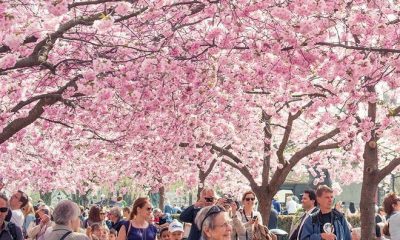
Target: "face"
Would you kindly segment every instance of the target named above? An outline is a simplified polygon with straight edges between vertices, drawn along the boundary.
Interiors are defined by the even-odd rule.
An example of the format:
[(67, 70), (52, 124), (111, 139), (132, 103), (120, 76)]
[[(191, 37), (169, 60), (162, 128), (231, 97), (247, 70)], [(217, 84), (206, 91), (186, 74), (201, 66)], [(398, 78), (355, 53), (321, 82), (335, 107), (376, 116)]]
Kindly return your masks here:
[(100, 218), (102, 221), (106, 219), (105, 218), (106, 215), (104, 211), (101, 211), (100, 214)]
[(0, 225), (2, 225), (6, 217), (8, 212), (8, 208), (7, 203), (5, 200), (0, 198)]
[(167, 231), (163, 231), (161, 235), (160, 236), (161, 240), (170, 240), (170, 233)]
[(182, 240), (183, 238), (183, 232), (179, 231), (175, 231), (175, 232), (170, 233), (170, 239), (173, 240)]
[(152, 218), (153, 214), (152, 215), (153, 209), (153, 208), (151, 204), (150, 203), (146, 203), (142, 208), (138, 207), (137, 209), (138, 215), (144, 217), (145, 219), (149, 219)]
[(319, 197), (317, 197), (317, 201), (319, 204), (321, 209), (330, 209), (332, 207), (333, 203), (333, 193), (327, 192), (323, 192), (321, 196)]
[(109, 234), (109, 238), (107, 239), (111, 240), (115, 240), (116, 239), (116, 235), (114, 234)]
[(397, 204), (393, 204), (393, 206), (392, 204), (394, 211), (400, 211), (400, 199), (398, 199), (396, 203)]
[(216, 200), (214, 193), (214, 191), (210, 191), (212, 190), (204, 192), (202, 196), (202, 200), (205, 202), (205, 206), (209, 206), (213, 205)]
[(306, 210), (310, 209), (314, 206), (314, 202), (316, 201), (310, 199), (309, 195), (308, 193), (304, 193), (302, 197), (302, 201), (301, 199), (303, 209), (307, 209)]
[(17, 209), (21, 208), (21, 204), (23, 203), (20, 202), (21, 194), (22, 193), (16, 192), (11, 196), (9, 203), (10, 201), (10, 205), (13, 209)]
[(243, 204), (246, 206), (251, 206), (253, 207), (255, 203), (255, 197), (254, 195), (250, 193), (251, 194), (248, 194), (245, 196)]
[(217, 214), (214, 219), (213, 228), (205, 228), (204, 232), (208, 238), (208, 239), (217, 240), (230, 240), (231, 238), (232, 227), (229, 223), (229, 217), (227, 213), (225, 212), (221, 212)]

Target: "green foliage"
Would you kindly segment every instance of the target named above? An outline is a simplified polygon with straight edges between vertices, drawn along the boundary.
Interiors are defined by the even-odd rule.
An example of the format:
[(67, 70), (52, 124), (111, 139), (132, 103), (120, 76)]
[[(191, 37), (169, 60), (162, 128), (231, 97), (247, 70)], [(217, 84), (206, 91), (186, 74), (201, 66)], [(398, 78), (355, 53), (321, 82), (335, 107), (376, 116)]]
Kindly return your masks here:
[(358, 214), (356, 215), (354, 215), (346, 217), (348, 221), (351, 225), (353, 228), (360, 227), (361, 227), (360, 219), (360, 215)]

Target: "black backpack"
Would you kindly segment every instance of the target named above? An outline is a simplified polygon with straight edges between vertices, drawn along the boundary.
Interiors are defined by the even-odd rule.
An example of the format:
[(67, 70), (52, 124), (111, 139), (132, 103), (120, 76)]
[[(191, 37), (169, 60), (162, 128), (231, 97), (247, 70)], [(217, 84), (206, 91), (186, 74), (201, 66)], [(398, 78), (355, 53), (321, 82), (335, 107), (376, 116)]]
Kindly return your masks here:
[(7, 224), (9, 231), (11, 235), (14, 240), (18, 240), (16, 225), (14, 223), (10, 222), (7, 223)]

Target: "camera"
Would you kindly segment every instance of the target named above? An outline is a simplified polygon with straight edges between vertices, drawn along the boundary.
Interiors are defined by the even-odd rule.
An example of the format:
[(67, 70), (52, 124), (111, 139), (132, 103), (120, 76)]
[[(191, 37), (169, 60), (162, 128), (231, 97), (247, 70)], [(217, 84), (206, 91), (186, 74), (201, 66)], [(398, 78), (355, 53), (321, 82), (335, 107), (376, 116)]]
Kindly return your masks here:
[(231, 198), (227, 198), (225, 202), (227, 204), (231, 204), (233, 201), (233, 199)]
[(253, 222), (254, 221), (258, 219), (258, 217), (257, 216), (253, 216), (252, 220), (253, 218)]

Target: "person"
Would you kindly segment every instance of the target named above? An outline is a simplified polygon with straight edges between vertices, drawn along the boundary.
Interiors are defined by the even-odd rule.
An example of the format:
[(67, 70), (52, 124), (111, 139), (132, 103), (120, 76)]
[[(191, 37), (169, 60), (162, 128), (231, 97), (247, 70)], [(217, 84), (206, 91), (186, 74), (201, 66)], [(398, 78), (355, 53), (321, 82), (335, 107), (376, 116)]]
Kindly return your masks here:
[(292, 196), (288, 196), (287, 199), (286, 206), (287, 214), (296, 214), (297, 210), (297, 203), (293, 200)]
[(316, 194), (314, 190), (305, 190), (302, 196), (302, 201), (301, 199), (302, 205), (303, 210), (304, 208), (304, 212), (297, 221), (293, 224), (292, 225), (289, 237), (289, 240), (297, 240), (300, 238), (301, 232), (302, 229), (306, 219), (312, 214), (318, 211), (317, 204)]
[(105, 218), (105, 213), (103, 209), (99, 206), (95, 205), (93, 205), (90, 209), (88, 217), (84, 222), (83, 226), (86, 228), (89, 226), (90, 226), (95, 223), (100, 223), (98, 224), (105, 226), (107, 229)]
[(383, 223), (384, 225), (387, 221), (386, 218), (386, 214), (383, 207), (379, 207), (377, 212), (375, 216), (375, 221), (378, 225), (378, 223)]
[(341, 213), (344, 214), (343, 202), (341, 201), (339, 201), (335, 203), (335, 208), (334, 206), (335, 210), (336, 210)]
[(63, 200), (57, 204), (53, 212), (53, 217), (55, 224), (51, 232), (45, 234), (44, 239), (49, 240), (62, 240), (60, 239), (69, 240), (89, 240), (89, 238), (84, 234), (78, 232), (80, 227), (80, 210), (79, 206), (75, 203), (69, 200)]
[(12, 211), (11, 210), (12, 213), (10, 221), (22, 229), (23, 229), (24, 217), (23, 213), (21, 209), (27, 205), (29, 201), (27, 194), (20, 190), (17, 190), (11, 197), (9, 201), (9, 204)]
[(201, 234), (200, 230), (194, 222), (198, 212), (204, 207), (212, 206), (216, 203), (216, 199), (214, 190), (210, 188), (205, 188), (201, 191), (200, 196), (200, 198), (196, 203), (182, 211), (180, 215), (179, 220), (182, 222), (191, 223), (190, 234), (189, 232), (188, 240), (196, 240), (200, 239)]
[(242, 234), (238, 234), (237, 238), (241, 240), (250, 239), (254, 232), (254, 226), (259, 225), (257, 224), (263, 225), (262, 216), (261, 218), (261, 213), (255, 210), (256, 197), (254, 192), (252, 191), (246, 191), (242, 196), (242, 201), (243, 207), (241, 211), (240, 212), (240, 216), (241, 220), (244, 224), (245, 229), (247, 230)]
[(124, 208), (126, 206), (126, 202), (124, 201), (122, 196), (118, 196), (116, 200), (118, 201), (115, 202), (115, 206), (116, 206), (120, 208)]
[(174, 214), (174, 210), (170, 203), (168, 202), (167, 202), (164, 207), (164, 213), (170, 214)]
[(118, 233), (115, 229), (110, 229), (109, 236), (109, 240), (116, 240), (117, 236), (117, 232)]
[(106, 228), (102, 225), (98, 223), (95, 223), (88, 227), (86, 233), (90, 240), (107, 240), (108, 238), (109, 232), (107, 228)]
[(154, 211), (154, 216), (156, 220), (156, 226), (160, 229), (168, 226), (172, 221), (171, 215), (168, 213), (163, 213), (161, 209), (157, 208)]
[(183, 238), (184, 229), (183, 228), (183, 224), (176, 220), (175, 220), (171, 222), (168, 227), (169, 235), (171, 240), (182, 240)]
[(278, 225), (278, 215), (279, 215), (277, 211), (276, 211), (274, 207), (272, 207), (271, 210), (270, 217), (269, 215), (268, 228), (271, 229), (276, 229)]
[(36, 213), (38, 217), (38, 222), (36, 225), (32, 224), (29, 226), (28, 233), (28, 237), (32, 239), (40, 240), (44, 240), (44, 237), (47, 232), (49, 228), (53, 227), (54, 223), (51, 220), (50, 208), (49, 207), (45, 205), (41, 205), (37, 211), (36, 212)]
[(197, 214), (195, 219), (195, 223), (198, 229), (200, 229), (201, 238), (207, 240), (231, 240), (232, 227), (229, 223), (230, 220), (228, 214), (223, 207), (216, 205), (208, 206), (202, 208)]
[(7, 196), (3, 193), (0, 193), (0, 240), (22, 240), (23, 238), (22, 232), (21, 228), (18, 227), (12, 222), (5, 221), (9, 210), (9, 204)]
[[(388, 217), (387, 220), (388, 231), (390, 236), (390, 239), (400, 239), (400, 198), (394, 193), (390, 193), (384, 198), (383, 205), (386, 213)], [(387, 235), (387, 231), (384, 231), (385, 235)]]
[(149, 240), (153, 240), (157, 238), (157, 228), (153, 225), (148, 222), (148, 220), (152, 214), (153, 208), (150, 201), (147, 197), (141, 197), (136, 199), (133, 205), (131, 214), (130, 221), (126, 221), (121, 227), (116, 240), (142, 240), (144, 239)]
[(35, 222), (35, 214), (33, 206), (31, 202), (27, 202), (29, 203), (23, 207), (22, 210), (24, 217), (24, 221), (22, 231), (25, 238), (28, 238), (28, 229), (31, 224)]
[(319, 205), (319, 210), (306, 219), (300, 234), (300, 239), (303, 240), (313, 239), (334, 240), (351, 240), (351, 236), (349, 228), (346, 220), (343, 214), (334, 209), (332, 211), (333, 199), (333, 190), (326, 185), (322, 185), (318, 187), (316, 192), (317, 198), (317, 202)]
[(230, 224), (232, 226), (231, 239), (239, 239), (238, 235), (239, 236), (246, 236), (246, 230), (245, 223), (242, 222), (241, 218), (239, 218), (239, 214), (240, 212), (238, 210), (239, 206), (239, 202), (235, 201), (234, 201), (230, 198), (228, 198), (224, 205), (224, 208), (226, 212), (228, 212), (231, 219)]
[(159, 235), (161, 240), (170, 240), (170, 236), (169, 229), (170, 228), (166, 227), (162, 229), (161, 228)]
[(131, 210), (129, 207), (124, 207), (123, 210), (123, 218), (124, 220), (128, 220), (129, 222), (130, 218)]
[(111, 208), (108, 214), (108, 218), (111, 222), (111, 226), (110, 229), (114, 229), (118, 232), (125, 221), (122, 218), (122, 212), (120, 208), (118, 207), (115, 207)]
[(277, 201), (277, 196), (274, 196), (273, 200), (272, 201), (273, 208), (275, 209), (278, 214), (282, 213), (281, 212), (281, 206), (278, 200)]

